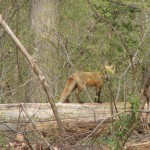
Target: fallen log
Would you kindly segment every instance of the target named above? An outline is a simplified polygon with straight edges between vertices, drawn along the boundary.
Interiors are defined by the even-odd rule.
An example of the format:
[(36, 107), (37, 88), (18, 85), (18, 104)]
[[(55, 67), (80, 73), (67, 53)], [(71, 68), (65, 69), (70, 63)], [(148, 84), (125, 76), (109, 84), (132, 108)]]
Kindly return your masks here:
[(129, 142), (126, 146), (126, 150), (150, 150), (150, 141), (145, 141), (147, 142), (143, 142), (135, 143), (130, 145), (130, 144)]
[[(52, 130), (58, 128), (56, 121), (51, 108), (51, 105), (47, 103), (25, 103), (21, 104), (0, 104), (0, 130), (17, 130), (21, 128), (24, 128), (33, 129), (32, 124), (35, 123), (37, 128), (40, 130), (44, 130), (44, 131), (48, 129)], [(76, 103), (62, 104), (56, 103), (59, 115), (66, 129), (67, 128), (84, 127), (91, 126), (95, 125), (96, 126), (98, 122), (106, 118), (111, 116), (110, 112), (110, 103), (101, 103), (103, 104), (91, 103), (78, 104)], [(119, 102), (117, 105), (118, 112), (123, 112), (124, 110), (124, 103)], [(129, 104), (128, 103), (127, 108), (129, 108)]]

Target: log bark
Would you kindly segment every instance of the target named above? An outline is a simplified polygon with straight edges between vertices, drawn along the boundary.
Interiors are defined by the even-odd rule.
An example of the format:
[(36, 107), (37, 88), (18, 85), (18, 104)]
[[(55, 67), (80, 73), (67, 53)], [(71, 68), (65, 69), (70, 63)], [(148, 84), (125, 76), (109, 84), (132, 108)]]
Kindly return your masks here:
[(150, 148), (150, 141), (145, 142), (134, 143), (134, 145), (132, 142), (131, 146), (129, 142), (129, 144), (127, 144), (126, 148), (127, 146), (126, 150), (149, 150)]
[(61, 132), (65, 132), (65, 128), (64, 130), (63, 125), (58, 115), (58, 114), (55, 104), (53, 100), (53, 97), (51, 93), (50, 92), (48, 84), (43, 73), (38, 66), (35, 61), (31, 56), (26, 49), (21, 43), (12, 31), (7, 24), (2, 18), (1, 13), (0, 16), (0, 23), (3, 27), (6, 32), (16, 45), (20, 51), (24, 56), (26, 60), (27, 60), (34, 72), (37, 76), (48, 98), (52, 108), (52, 110), (54, 114), (56, 120), (58, 124), (59, 128)]
[[(55, 120), (52, 109), (51, 105), (48, 103), (26, 103), (24, 104), (0, 104), (0, 130), (16, 130), (20, 128), (24, 128), (33, 129), (32, 124), (33, 121), (34, 122), (37, 128), (42, 131), (50, 130), (53, 131), (58, 129), (58, 126)], [(57, 109), (60, 117), (66, 129), (71, 129), (79, 127), (87, 127), (96, 126), (100, 121), (109, 117), (111, 117), (110, 104), (108, 103), (96, 104), (98, 103), (90, 103), (80, 104), (74, 103), (64, 104), (56, 103)], [(119, 112), (125, 111), (124, 110), (124, 103), (120, 102), (116, 104)], [(25, 109), (22, 109), (22, 105), (23, 107)], [(129, 108), (129, 105), (126, 107)], [(31, 121), (32, 118), (32, 122)]]

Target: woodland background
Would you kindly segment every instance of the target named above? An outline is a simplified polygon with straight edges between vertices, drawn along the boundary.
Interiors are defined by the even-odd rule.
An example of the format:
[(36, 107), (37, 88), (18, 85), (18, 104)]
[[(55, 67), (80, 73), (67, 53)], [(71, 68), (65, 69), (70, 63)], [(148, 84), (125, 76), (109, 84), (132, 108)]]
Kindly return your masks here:
[[(116, 66), (116, 73), (115, 78), (111, 83), (111, 96), (108, 86), (103, 90), (102, 95), (104, 101), (110, 101), (110, 98), (115, 97), (119, 100), (125, 100), (130, 98), (133, 96), (138, 96), (142, 78), (142, 69), (149, 61), (150, 47), (150, 7), (149, 9), (150, 2), (141, 0), (137, 1), (132, 0), (116, 1), (107, 0), (105, 1), (95, 0), (91, 2), (80, 0), (75, 1), (71, 0), (56, 1), (42, 0), (33, 1), (23, 0), (6, 0), (8, 1), (1, 0), (0, 11), (5, 19), (17, 36), (26, 47), (30, 53), (34, 58), (46, 76), (48, 80), (50, 88), (55, 100), (58, 101), (66, 80), (69, 75), (77, 70), (98, 72), (102, 72), (103, 65), (110, 65), (112, 64)], [(7, 35), (1, 28), (0, 41), (0, 102), (3, 103), (26, 102), (46, 102), (45, 94), (42, 92), (42, 88), (23, 57), (17, 50), (17, 48)], [(89, 101), (86, 93), (82, 93), (83, 100)]]
[[(72, 73), (78, 70), (96, 72), (103, 72), (103, 66), (112, 64), (116, 66), (116, 72), (113, 78), (106, 84), (102, 91), (102, 100), (109, 102), (113, 100), (120, 101), (133, 101), (139, 99), (143, 82), (143, 73), (145, 69), (150, 63), (150, 1), (146, 0), (74, 0), (4, 0), (0, 0), (0, 12), (5, 20), (9, 25), (19, 39), (25, 46), (40, 67), (47, 79), (49, 84), (50, 90), (54, 98), (55, 102), (59, 101), (60, 94), (64, 87), (67, 77)], [(37, 78), (22, 55), (17, 49), (18, 49), (5, 32), (1, 26), (0, 28), (0, 103), (14, 103), (25, 102), (29, 103), (36, 102), (48, 102), (47, 98)], [(90, 102), (94, 99), (95, 93), (95, 89), (89, 89), (81, 94), (82, 100), (86, 102)], [(69, 98), (74, 100), (74, 94)]]

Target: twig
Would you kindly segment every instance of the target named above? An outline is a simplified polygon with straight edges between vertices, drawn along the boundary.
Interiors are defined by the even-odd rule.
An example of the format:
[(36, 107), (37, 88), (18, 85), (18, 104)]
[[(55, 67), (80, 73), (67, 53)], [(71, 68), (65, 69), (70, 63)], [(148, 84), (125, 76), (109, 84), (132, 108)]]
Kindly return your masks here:
[[(96, 133), (103, 123), (104, 123), (112, 118), (113, 118), (122, 114), (125, 113), (134, 112), (130, 110), (127, 110), (122, 112), (117, 113), (112, 116), (106, 118), (102, 120), (90, 134), (86, 136), (83, 140), (85, 140), (91, 136)], [(137, 112), (145, 113), (149, 113), (150, 111), (150, 110), (138, 110)], [(100, 120), (97, 120), (98, 123)]]
[(91, 102), (93, 103), (93, 101), (88, 91), (87, 92), (87, 88), (85, 86), (85, 90), (87, 94), (88, 95)]
[(4, 60), (12, 51), (13, 50), (9, 50), (8, 52), (3, 55), (2, 56), (0, 59), (0, 61)]
[[(18, 90), (18, 89), (23, 87), (28, 83), (34, 79), (32, 77), (31, 79), (27, 81), (21, 85), (17, 87), (16, 87), (13, 89), (9, 91), (2, 94), (0, 95), (2, 96), (7, 94), (11, 92), (11, 93)], [(6, 80), (4, 83), (7, 82)]]
[(27, 143), (28, 145), (31, 150), (34, 150), (27, 137), (23, 134), (24, 139)]
[(66, 49), (64, 44), (63, 43), (62, 39), (60, 37), (60, 41), (62, 46), (67, 58), (67, 60), (72, 67), (75, 68), (75, 67), (72, 63), (70, 59)]
[(83, 139), (84, 140), (88, 138), (94, 134), (95, 134), (102, 124), (111, 119), (112, 118), (113, 118), (123, 113), (125, 113), (125, 111), (121, 112), (120, 112), (112, 116), (106, 118), (102, 120), (90, 134)]
[(103, 17), (99, 14), (97, 12), (93, 7), (91, 3), (90, 4), (90, 0), (87, 0), (88, 3), (91, 8), (94, 12), (98, 18), (99, 19), (100, 19), (104, 22), (110, 26), (108, 27), (112, 27), (111, 28), (116, 34), (120, 39), (126, 51), (127, 52), (130, 59), (130, 61), (133, 68), (132, 56), (129, 50), (127, 45), (123, 39), (121, 35), (111, 23), (111, 22)]
[(23, 105), (24, 104), (20, 104), (21, 107), (24, 112), (29, 120), (30, 120), (33, 126), (37, 131), (39, 134), (41, 138), (41, 140), (42, 138), (45, 143), (46, 143), (49, 148), (50, 146), (50, 145), (48, 141), (44, 138), (40, 130), (38, 130), (38, 129), (35, 124), (35, 123), (30, 117), (26, 111)]

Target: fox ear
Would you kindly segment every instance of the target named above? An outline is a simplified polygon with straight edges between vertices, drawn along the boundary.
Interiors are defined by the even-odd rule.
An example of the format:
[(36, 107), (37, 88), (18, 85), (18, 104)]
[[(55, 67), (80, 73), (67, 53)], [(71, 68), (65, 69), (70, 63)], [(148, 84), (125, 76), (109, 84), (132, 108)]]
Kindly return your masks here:
[(109, 66), (105, 66), (105, 70), (109, 73), (114, 74), (115, 70), (115, 66), (113, 65)]

